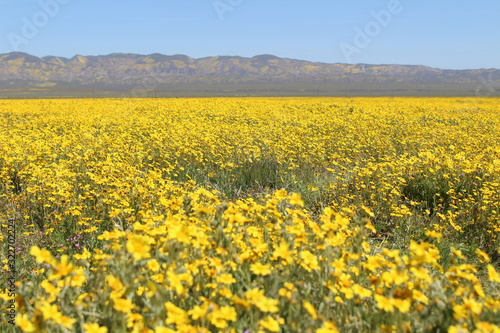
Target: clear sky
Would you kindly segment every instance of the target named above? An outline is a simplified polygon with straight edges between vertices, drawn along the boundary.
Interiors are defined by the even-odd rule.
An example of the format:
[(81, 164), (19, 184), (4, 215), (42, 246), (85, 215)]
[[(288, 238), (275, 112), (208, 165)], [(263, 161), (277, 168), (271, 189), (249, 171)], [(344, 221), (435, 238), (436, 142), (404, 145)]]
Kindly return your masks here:
[(71, 57), (75, 55), (103, 55), (117, 52), (145, 54), (157, 53), (168, 54), (185, 54), (195, 58), (219, 55), (236, 55), (250, 57), (260, 54), (271, 54), (282, 57), (330, 63), (417, 64), (449, 69), (486, 68), (500, 68), (500, 1), (492, 0), (307, 0), (92, 0), (0, 0), (0, 54), (18, 50), (38, 56), (53, 55)]

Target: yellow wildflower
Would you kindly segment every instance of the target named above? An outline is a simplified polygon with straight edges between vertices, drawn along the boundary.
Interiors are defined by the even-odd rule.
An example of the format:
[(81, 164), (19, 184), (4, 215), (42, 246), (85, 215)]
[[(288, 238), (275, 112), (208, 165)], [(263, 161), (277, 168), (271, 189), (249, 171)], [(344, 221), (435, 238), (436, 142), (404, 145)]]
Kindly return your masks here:
[(303, 301), (303, 306), (306, 310), (311, 316), (315, 321), (318, 318), (317, 313), (315, 309), (311, 303), (307, 301)]
[(280, 326), (279, 321), (269, 316), (268, 316), (263, 319), (259, 321), (259, 326), (268, 330), (272, 332), (280, 332)]
[(33, 246), (32, 248), (31, 246), (30, 254), (33, 255), (38, 263), (44, 263), (42, 262), (49, 263), (50, 263), (52, 259), (52, 256), (49, 251), (48, 251), (44, 249), (41, 250), (38, 246)]
[(250, 268), (250, 269), (254, 274), (259, 275), (265, 276), (270, 274), (271, 272), (270, 268), (270, 264), (268, 264), (264, 265), (258, 262), (256, 263), (251, 265)]
[(127, 240), (126, 249), (127, 247), (127, 252), (133, 254), (135, 260), (146, 259), (150, 257), (150, 252), (151, 248), (149, 242), (146, 237), (138, 235), (134, 235), (129, 239)]
[(84, 331), (87, 333), (107, 333), (108, 331), (107, 327), (102, 327), (98, 325), (100, 324), (94, 323), (85, 323), (83, 326)]

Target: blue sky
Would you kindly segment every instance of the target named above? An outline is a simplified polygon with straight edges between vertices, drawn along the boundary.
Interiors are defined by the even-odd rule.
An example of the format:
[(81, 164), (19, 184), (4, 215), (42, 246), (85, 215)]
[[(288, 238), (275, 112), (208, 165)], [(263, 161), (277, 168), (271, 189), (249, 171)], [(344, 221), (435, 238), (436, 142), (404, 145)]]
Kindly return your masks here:
[(117, 52), (148, 54), (154, 53), (173, 54), (185, 54), (196, 58), (219, 55), (238, 55), (248, 57), (260, 54), (272, 54), (282, 57), (331, 63), (418, 64), (441, 68), (459, 69), (474, 68), (500, 68), (500, 1), (490, 0), (441, 0), (437, 1), (423, 0), (315, 0), (303, 1), (281, 0), (56, 0), (0, 0), (0, 54), (17, 50), (39, 56), (53, 55), (71, 57), (76, 54), (89, 55), (102, 55)]

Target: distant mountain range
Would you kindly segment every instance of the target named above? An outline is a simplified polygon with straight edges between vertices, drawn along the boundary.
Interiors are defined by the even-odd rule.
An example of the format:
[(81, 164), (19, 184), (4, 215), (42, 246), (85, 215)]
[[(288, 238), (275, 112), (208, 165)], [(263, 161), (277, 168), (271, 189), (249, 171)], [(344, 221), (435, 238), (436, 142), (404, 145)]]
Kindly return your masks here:
[(220, 56), (195, 59), (185, 55), (174, 55), (170, 56), (159, 54), (144, 55), (116, 53), (103, 56), (85, 56), (77, 55), (71, 58), (49, 56), (41, 58), (20, 52), (0, 54), (0, 96), (73, 95), (124, 95), (149, 96), (153, 94), (164, 95), (346, 95), (388, 95), (392, 94), (451, 95), (498, 95), (500, 90), (500, 69), (460, 70), (447, 70), (415, 65), (330, 64), (282, 58), (270, 55), (260, 55), (250, 58), (234, 56)]

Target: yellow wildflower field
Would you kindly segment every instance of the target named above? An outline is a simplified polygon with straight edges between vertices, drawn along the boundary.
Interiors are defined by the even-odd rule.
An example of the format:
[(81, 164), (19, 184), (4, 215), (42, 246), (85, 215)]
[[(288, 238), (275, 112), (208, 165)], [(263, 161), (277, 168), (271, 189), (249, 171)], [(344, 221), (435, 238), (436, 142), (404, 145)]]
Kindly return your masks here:
[[(500, 332), (500, 98), (181, 98), (177, 99), (104, 99), (0, 100), (0, 207), (2, 272), (0, 302), (2, 332), (220, 332)], [(10, 257), (11, 229), (15, 229), (15, 260)]]

